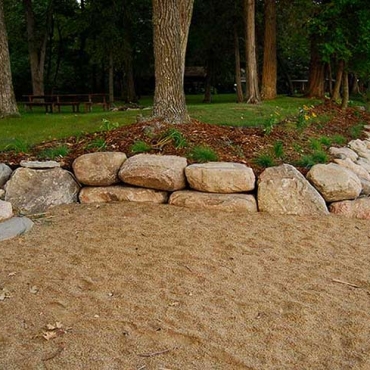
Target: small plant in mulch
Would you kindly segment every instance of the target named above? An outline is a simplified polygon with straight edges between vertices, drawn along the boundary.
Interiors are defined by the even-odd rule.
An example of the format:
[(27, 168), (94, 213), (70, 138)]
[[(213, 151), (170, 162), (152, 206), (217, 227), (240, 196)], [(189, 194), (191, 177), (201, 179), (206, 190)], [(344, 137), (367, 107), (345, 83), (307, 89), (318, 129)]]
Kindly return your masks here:
[(269, 153), (266, 153), (262, 154), (253, 159), (253, 163), (260, 167), (265, 168), (271, 167), (276, 165), (275, 161), (272, 155), (268, 154)]
[(60, 146), (52, 148), (47, 148), (43, 150), (39, 153), (40, 158), (45, 159), (49, 159), (53, 160), (57, 158), (61, 158), (66, 156), (67, 154), (68, 156), (69, 151), (68, 147), (65, 145), (61, 145), (63, 146)]
[(134, 143), (130, 149), (131, 152), (136, 154), (139, 153), (143, 153), (148, 152), (152, 150), (152, 146), (148, 144), (145, 141), (139, 140), (135, 142)]
[(100, 137), (96, 137), (90, 142), (86, 145), (86, 149), (91, 149), (102, 150), (106, 149), (107, 145), (105, 139)]
[(273, 147), (274, 155), (276, 158), (281, 159), (284, 157), (284, 145), (282, 141), (279, 140), (275, 142)]
[(191, 150), (189, 154), (190, 158), (197, 162), (202, 162), (200, 163), (207, 162), (216, 161), (218, 160), (218, 156), (216, 152), (212, 149), (206, 146), (196, 146), (191, 149)]
[(119, 123), (117, 122), (112, 122), (108, 120), (103, 118), (102, 121), (102, 125), (101, 123), (100, 130), (103, 131), (109, 131), (115, 129), (119, 127)]
[(315, 165), (316, 164), (322, 163), (326, 163), (329, 161), (329, 157), (327, 153), (321, 150), (316, 150), (311, 154), (305, 155), (301, 157), (301, 159), (296, 162), (296, 166), (302, 167), (308, 169)]
[(5, 149), (8, 151), (13, 151), (16, 153), (29, 153), (31, 147), (25, 140), (19, 139), (14, 139), (12, 143), (8, 145), (7, 145)]
[(365, 124), (363, 122), (359, 122), (359, 123), (351, 127), (350, 126), (349, 133), (352, 138), (352, 139), (356, 139), (360, 138), (364, 130), (364, 128)]

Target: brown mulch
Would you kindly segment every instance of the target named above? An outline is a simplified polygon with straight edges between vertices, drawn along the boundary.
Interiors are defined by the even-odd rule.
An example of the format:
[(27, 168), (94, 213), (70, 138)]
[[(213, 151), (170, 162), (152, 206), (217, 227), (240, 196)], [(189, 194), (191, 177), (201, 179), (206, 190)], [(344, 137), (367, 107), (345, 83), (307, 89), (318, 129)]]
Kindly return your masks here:
[[(344, 112), (339, 106), (328, 102), (303, 112), (302, 115), (308, 114), (310, 118), (304, 130), (298, 130), (296, 125), (297, 117), (293, 117), (274, 125), (272, 132), (268, 134), (260, 127), (242, 127), (220, 126), (201, 122), (194, 119), (189, 123), (174, 126), (155, 120), (140, 122), (110, 130), (84, 135), (80, 137), (71, 137), (64, 139), (45, 142), (33, 147), (30, 153), (18, 153), (10, 151), (0, 153), (0, 162), (4, 162), (15, 168), (22, 159), (34, 160), (41, 158), (41, 154), (45, 149), (54, 148), (63, 145), (67, 146), (69, 151), (65, 157), (57, 159), (65, 168), (70, 169), (74, 159), (85, 153), (100, 151), (121, 151), (132, 157), (132, 145), (139, 141), (144, 141), (153, 148), (148, 153), (170, 154), (188, 157), (189, 163), (195, 162), (191, 155), (191, 148), (198, 146), (205, 146), (211, 148), (217, 155), (219, 161), (224, 161), (244, 163), (253, 168), (258, 175), (263, 169), (255, 163), (256, 158), (263, 153), (274, 157), (273, 146), (278, 141), (282, 141), (284, 154), (281, 158), (274, 158), (275, 164), (288, 163), (295, 164), (303, 173), (307, 172), (307, 168), (300, 168), (297, 162), (303, 155), (312, 153), (310, 142), (311, 138), (330, 137), (341, 134), (348, 142), (354, 138), (351, 132), (351, 128), (359, 124), (370, 124), (370, 114), (354, 108), (349, 108)], [(174, 128), (185, 137), (187, 145), (183, 148), (177, 148), (172, 140), (163, 140), (170, 128)], [(327, 116), (327, 122), (321, 123), (311, 117)], [(104, 148), (91, 144), (99, 140), (104, 144)], [(323, 147), (324, 151), (329, 148)]]

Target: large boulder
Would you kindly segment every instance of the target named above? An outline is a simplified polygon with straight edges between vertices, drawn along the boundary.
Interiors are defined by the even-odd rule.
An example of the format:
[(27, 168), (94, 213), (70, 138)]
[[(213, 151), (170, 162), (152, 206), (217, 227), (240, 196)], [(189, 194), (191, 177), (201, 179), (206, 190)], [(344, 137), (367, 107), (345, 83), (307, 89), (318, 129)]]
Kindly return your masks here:
[(13, 172), (12, 178), (6, 184), (5, 188), (6, 192), (5, 196), (5, 200), (12, 203), (13, 207), (25, 214), (32, 213), (39, 213), (43, 212), (52, 206), (72, 203), (77, 201), (78, 193), (80, 188), (78, 184), (71, 173), (60, 168), (55, 168), (42, 170), (38, 170), (26, 168), (19, 168)]
[(348, 143), (348, 147), (357, 153), (359, 157), (362, 157), (367, 159), (370, 160), (370, 150), (367, 146), (367, 142), (359, 139), (355, 139), (357, 140), (353, 140)]
[(248, 213), (257, 212), (257, 206), (256, 201), (253, 195), (245, 194), (227, 194), (205, 193), (194, 191), (183, 190), (172, 193), (169, 200), (169, 204), (182, 207), (201, 209), (211, 209), (233, 212), (243, 212)]
[(361, 182), (357, 175), (346, 168), (334, 163), (326, 164), (318, 164), (313, 166), (307, 174), (307, 178), (322, 195), (327, 202), (331, 202), (352, 199), (354, 199), (359, 196), (362, 190)]
[(13, 211), (11, 203), (9, 202), (4, 201), (0, 200), (0, 222), (4, 221), (12, 217), (13, 215)]
[(332, 203), (329, 207), (331, 213), (346, 216), (344, 217), (363, 219), (370, 219), (370, 197), (364, 198), (359, 198), (355, 200), (349, 200), (337, 202)]
[(328, 214), (327, 206), (324, 200), (314, 187), (310, 184), (298, 170), (291, 165), (284, 164), (280, 166), (267, 168), (260, 176), (258, 182), (258, 205), (259, 211), (275, 214), (310, 215)]
[(120, 152), (99, 152), (93, 153), (85, 154), (75, 159), (72, 166), (76, 177), (81, 184), (92, 186), (107, 186), (119, 183), (118, 173), (122, 165), (127, 158), (125, 154)]
[(12, 173), (12, 171), (10, 167), (3, 163), (0, 163), (0, 188), (3, 187), (10, 177)]
[(338, 164), (343, 167), (348, 169), (357, 175), (360, 179), (364, 179), (368, 181), (370, 181), (370, 174), (361, 165), (354, 163), (351, 159), (347, 158), (345, 159), (334, 159), (334, 162)]
[(29, 219), (26, 217), (14, 217), (12, 218), (0, 223), (0, 241), (7, 240), (23, 234), (27, 232), (32, 228), (34, 223)]
[(104, 203), (116, 201), (148, 202), (160, 204), (161, 203), (166, 203), (168, 199), (168, 193), (163, 191), (159, 191), (151, 189), (128, 187), (122, 186), (116, 185), (118, 186), (100, 187), (83, 187), (79, 194), (79, 199), (81, 203)]
[(368, 160), (363, 158), (359, 158), (356, 162), (356, 164), (360, 165), (362, 167), (369, 173), (370, 173), (370, 160)]
[(125, 183), (141, 187), (167, 191), (174, 191), (186, 188), (185, 170), (187, 163), (186, 158), (169, 155), (158, 155), (140, 154), (129, 158), (124, 162), (119, 172), (119, 178)]
[(352, 160), (352, 161), (356, 161), (358, 159), (358, 155), (356, 152), (349, 148), (345, 147), (338, 148), (334, 147), (331, 147), (329, 150), (330, 154), (332, 154), (335, 158), (344, 159), (348, 158)]
[(245, 192), (253, 190), (255, 186), (255, 176), (252, 169), (243, 164), (227, 162), (209, 162), (211, 163), (195, 164), (189, 165), (185, 170), (186, 177), (190, 187), (193, 189), (203, 192), (220, 193), (232, 193)]

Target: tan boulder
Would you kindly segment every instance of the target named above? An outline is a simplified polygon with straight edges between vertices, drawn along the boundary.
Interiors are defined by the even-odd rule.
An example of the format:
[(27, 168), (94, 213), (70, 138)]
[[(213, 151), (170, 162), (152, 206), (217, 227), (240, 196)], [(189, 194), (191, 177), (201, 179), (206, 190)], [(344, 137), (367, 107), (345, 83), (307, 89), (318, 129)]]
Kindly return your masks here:
[(161, 203), (167, 203), (168, 197), (168, 193), (163, 191), (159, 191), (151, 189), (139, 188), (128, 187), (116, 185), (117, 186), (101, 187), (83, 187), (79, 194), (79, 199), (81, 203), (104, 203), (116, 201), (148, 202), (160, 204)]
[(348, 169), (333, 163), (326, 164), (318, 164), (313, 166), (307, 174), (307, 178), (322, 195), (327, 202), (339, 201), (343, 200), (354, 199), (360, 195), (362, 188), (361, 182), (357, 175)]
[(351, 160), (351, 159), (348, 158), (344, 159), (334, 159), (334, 162), (338, 164), (343, 167), (348, 169), (357, 175), (360, 179), (364, 179), (368, 181), (370, 181), (370, 175), (366, 170), (366, 169), (359, 165), (355, 163)]
[(343, 147), (339, 148), (335, 147), (330, 147), (329, 149), (329, 153), (331, 154), (336, 158), (343, 159), (348, 158), (354, 161), (358, 159), (358, 156), (356, 152), (351, 149), (347, 147)]
[(317, 191), (305, 178), (297, 169), (290, 165), (286, 164), (280, 166), (267, 168), (260, 176), (258, 182), (258, 205), (259, 211), (274, 214), (309, 215), (313, 215), (328, 214), (327, 206), (324, 200)]
[(5, 185), (5, 201), (12, 203), (12, 207), (24, 213), (38, 213), (43, 212), (52, 206), (76, 202), (78, 194), (80, 188), (73, 175), (69, 172), (60, 168), (56, 168), (41, 170), (20, 167), (14, 171), (11, 178)]
[(0, 200), (0, 222), (4, 221), (12, 217), (13, 215), (12, 203)]
[(357, 153), (359, 156), (367, 159), (370, 160), (370, 151), (368, 147), (367, 146), (367, 142), (359, 139), (355, 139), (357, 140), (353, 140), (348, 143), (348, 147)]
[(197, 164), (193, 164), (186, 167), (185, 172), (187, 180), (191, 188), (202, 192), (221, 193), (232, 193), (245, 192), (253, 190), (255, 186), (255, 176), (252, 169), (243, 164), (227, 162), (209, 162), (211, 163)]
[(227, 194), (205, 193), (196, 191), (184, 190), (172, 193), (169, 199), (169, 204), (182, 207), (200, 209), (210, 209), (226, 211), (244, 212), (248, 213), (257, 212), (257, 206), (256, 201), (253, 195), (245, 194)]
[(119, 172), (119, 178), (125, 183), (141, 187), (167, 191), (174, 191), (182, 189), (186, 187), (185, 170), (187, 163), (186, 158), (170, 155), (158, 155), (140, 154), (129, 158), (124, 162)]
[(364, 198), (359, 198), (355, 200), (348, 200), (337, 202), (332, 203), (329, 207), (331, 213), (351, 218), (366, 219), (370, 219), (370, 197)]
[(85, 154), (75, 159), (72, 166), (76, 177), (81, 184), (92, 186), (108, 186), (114, 184), (119, 183), (118, 173), (121, 166), (127, 158), (125, 154), (120, 152), (99, 152), (93, 153)]

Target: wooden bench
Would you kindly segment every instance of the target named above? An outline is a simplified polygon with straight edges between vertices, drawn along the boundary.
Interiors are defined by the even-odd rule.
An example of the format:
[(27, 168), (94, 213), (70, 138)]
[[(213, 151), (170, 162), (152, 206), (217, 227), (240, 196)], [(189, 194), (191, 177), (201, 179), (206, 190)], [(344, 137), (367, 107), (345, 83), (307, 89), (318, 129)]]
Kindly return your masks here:
[(96, 105), (98, 106), (102, 106), (103, 110), (105, 111), (109, 110), (110, 106), (110, 103), (107, 95), (105, 94), (87, 94), (88, 100), (84, 103), (85, 107), (85, 112), (92, 112), (92, 107)]
[(54, 100), (53, 96), (37, 95), (26, 95), (24, 96), (28, 98), (28, 101), (24, 102), (24, 107), (30, 111), (32, 111), (33, 106), (34, 107), (45, 107), (46, 114), (47, 113), (53, 113), (53, 110)]
[(78, 95), (67, 94), (65, 95), (56, 95), (56, 100), (53, 104), (57, 109), (60, 114), (61, 110), (61, 106), (71, 106), (72, 108), (73, 113), (78, 113), (79, 111), (79, 107), (81, 103), (80, 98)]

